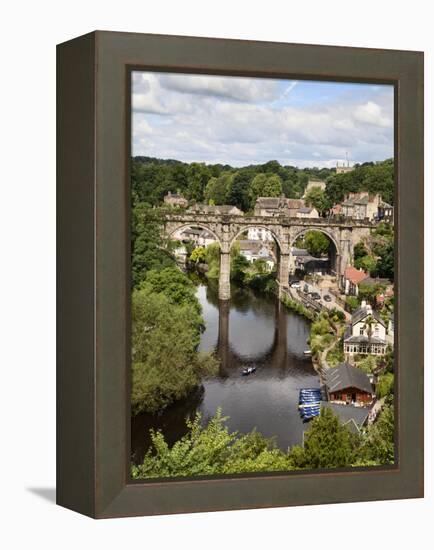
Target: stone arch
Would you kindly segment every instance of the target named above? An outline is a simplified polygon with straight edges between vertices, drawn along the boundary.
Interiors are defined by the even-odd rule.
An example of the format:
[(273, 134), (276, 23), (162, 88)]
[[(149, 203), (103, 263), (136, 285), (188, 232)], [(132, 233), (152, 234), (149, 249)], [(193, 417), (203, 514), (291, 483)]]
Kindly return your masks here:
[(207, 231), (212, 234), (218, 243), (221, 248), (222, 240), (213, 229), (212, 229), (206, 224), (200, 222), (196, 222), (192, 221), (193, 222), (183, 223), (178, 225), (174, 228), (170, 228), (166, 229), (166, 235), (169, 239), (177, 232), (189, 228), (198, 227)]
[(330, 241), (333, 245), (335, 249), (331, 251), (330, 258), (330, 262), (333, 267), (332, 268), (336, 273), (340, 273), (340, 260), (342, 253), (340, 244), (332, 232), (320, 226), (307, 226), (296, 231), (295, 235), (290, 239), (290, 249), (294, 246), (295, 241), (301, 236), (310, 231), (317, 231), (323, 233)]
[(269, 232), (272, 236), (278, 247), (279, 251), (281, 251), (283, 246), (280, 238), (273, 229), (266, 225), (262, 224), (257, 224), (251, 223), (253, 224), (246, 225), (237, 231), (230, 241), (230, 249), (234, 243), (242, 233), (244, 233), (250, 229), (257, 228), (263, 229)]

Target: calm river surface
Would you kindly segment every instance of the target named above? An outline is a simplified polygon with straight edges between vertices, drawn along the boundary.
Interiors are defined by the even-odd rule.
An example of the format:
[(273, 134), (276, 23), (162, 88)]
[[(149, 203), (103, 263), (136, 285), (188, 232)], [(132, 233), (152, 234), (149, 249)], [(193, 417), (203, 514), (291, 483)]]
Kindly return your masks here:
[[(288, 311), (275, 299), (255, 294), (249, 290), (233, 288), (230, 302), (219, 302), (216, 289), (202, 285), (197, 288), (197, 295), (202, 306), (206, 329), (201, 338), (200, 350), (217, 352), (221, 362), (219, 373), (214, 378), (204, 381), (202, 390), (186, 400), (171, 407), (160, 415), (142, 414), (132, 419), (132, 449), (134, 462), (140, 461), (149, 446), (149, 428), (161, 429), (170, 445), (186, 433), (185, 418), (201, 411), (204, 423), (221, 406), (224, 416), (229, 416), (228, 425), (230, 430), (245, 433), (255, 428), (265, 436), (275, 436), (278, 446), (284, 450), (295, 444), (301, 444), (303, 431), (307, 428), (300, 419), (297, 408), (299, 389), (303, 387), (319, 387), (319, 382), (309, 358), (303, 357), (310, 326), (303, 318)], [(241, 376), (241, 370), (247, 366), (257, 366), (256, 372), (248, 376)]]

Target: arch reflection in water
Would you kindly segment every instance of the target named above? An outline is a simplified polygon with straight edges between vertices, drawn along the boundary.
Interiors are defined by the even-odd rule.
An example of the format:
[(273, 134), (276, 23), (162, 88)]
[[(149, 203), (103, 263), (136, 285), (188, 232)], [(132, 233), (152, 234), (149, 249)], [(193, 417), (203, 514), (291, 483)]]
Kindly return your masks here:
[[(310, 360), (302, 356), (309, 333), (308, 323), (302, 318), (286, 310), (277, 299), (265, 297), (244, 289), (232, 288), (230, 301), (219, 301), (217, 288), (210, 286), (198, 286), (197, 295), (202, 306), (206, 328), (201, 337), (200, 349), (204, 351), (215, 351), (220, 361), (220, 369), (216, 376), (203, 382), (203, 390), (157, 416), (144, 414), (133, 419), (132, 437), (134, 460), (140, 460), (149, 444), (147, 433), (150, 427), (161, 429), (171, 444), (186, 432), (185, 417), (193, 415), (197, 411), (202, 413), (204, 424), (221, 407), (224, 415), (229, 417), (228, 423), (229, 429), (245, 433), (255, 428), (266, 437), (275, 437), (279, 447), (286, 450), (289, 445), (301, 444), (304, 425), (298, 414), (298, 393), (300, 388), (319, 386), (318, 380)], [(248, 376), (241, 376), (242, 369), (249, 366), (256, 366), (256, 372)]]

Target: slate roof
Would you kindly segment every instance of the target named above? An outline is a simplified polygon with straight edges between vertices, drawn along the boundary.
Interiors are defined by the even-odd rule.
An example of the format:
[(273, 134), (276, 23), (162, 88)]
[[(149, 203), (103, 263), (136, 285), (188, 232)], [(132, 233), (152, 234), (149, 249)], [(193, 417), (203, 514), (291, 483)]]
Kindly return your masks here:
[(366, 373), (360, 369), (351, 365), (346, 362), (344, 362), (333, 368), (329, 368), (325, 373), (325, 379), (327, 388), (329, 392), (334, 392), (343, 390), (349, 388), (355, 388), (371, 394), (373, 393), (372, 386)]
[(327, 402), (323, 402), (322, 405), (331, 409), (339, 418), (342, 424), (347, 426), (349, 430), (355, 433), (358, 433), (366, 421), (369, 414), (370, 409), (366, 407), (358, 407), (351, 405), (344, 405)]
[(369, 202), (369, 197), (367, 196), (363, 196), (365, 197), (362, 197), (354, 199), (354, 204), (356, 204), (367, 205)]
[(279, 197), (258, 197), (256, 203), (256, 205), (261, 207), (264, 208), (278, 208), (280, 203), (281, 198)]
[(285, 197), (258, 197), (255, 206), (260, 208), (271, 209), (285, 208), (292, 209), (298, 209), (305, 206), (305, 202), (301, 199), (289, 199)]
[[(345, 337), (343, 341), (347, 344), (368, 344), (369, 342), (369, 337), (364, 335), (356, 335), (354, 336)], [(372, 344), (381, 344), (385, 345), (386, 344), (385, 340), (372, 336), (370, 340), (371, 345)]]
[(370, 309), (366, 307), (361, 307), (354, 311), (351, 318), (351, 321), (353, 325), (359, 322), (365, 318), (366, 317), (370, 315), (379, 323), (383, 326), (385, 326), (385, 323), (377, 311)]
[(298, 212), (303, 213), (307, 213), (307, 214), (311, 212), (312, 212), (313, 209), (309, 207), (303, 207), (298, 209)]

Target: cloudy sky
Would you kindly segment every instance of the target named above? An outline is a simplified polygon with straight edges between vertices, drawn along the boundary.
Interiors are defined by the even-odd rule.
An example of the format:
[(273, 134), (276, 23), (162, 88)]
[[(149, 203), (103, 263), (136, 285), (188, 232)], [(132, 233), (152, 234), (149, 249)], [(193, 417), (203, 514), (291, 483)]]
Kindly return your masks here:
[(346, 152), (351, 163), (386, 159), (393, 156), (393, 90), (392, 86), (249, 78), (141, 72), (133, 72), (133, 119), (132, 124), (133, 154), (174, 159), (189, 162), (226, 163), (235, 166), (261, 163), (275, 159), (282, 164), (303, 167), (335, 166), (337, 161), (345, 160)]

